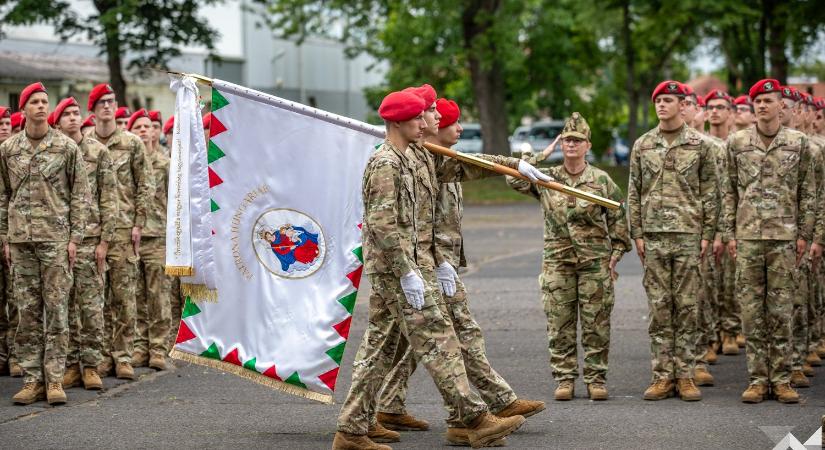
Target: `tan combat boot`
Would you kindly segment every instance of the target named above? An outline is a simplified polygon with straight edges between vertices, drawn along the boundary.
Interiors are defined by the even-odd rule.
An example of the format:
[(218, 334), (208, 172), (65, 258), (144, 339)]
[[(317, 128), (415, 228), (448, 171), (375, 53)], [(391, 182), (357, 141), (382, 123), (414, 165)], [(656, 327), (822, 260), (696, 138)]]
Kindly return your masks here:
[(107, 376), (111, 376), (113, 371), (114, 367), (113, 361), (111, 357), (103, 357), (102, 361), (97, 367), (97, 373), (103, 377)]
[(813, 368), (810, 364), (806, 363), (803, 363), (802, 370), (803, 373), (808, 377), (813, 377), (815, 376), (815, 372)]
[(825, 338), (823, 338), (819, 343), (816, 348), (817, 355), (821, 357), (819, 358), (825, 358)]
[[(448, 427), (446, 435), (447, 445), (454, 446), (470, 446), (467, 428), (458, 428)], [(506, 438), (501, 438), (486, 445), (486, 447), (501, 447), (506, 446)]]
[(67, 397), (64, 391), (61, 383), (48, 383), (46, 392), (48, 404), (52, 405), (65, 404), (67, 401)]
[(673, 396), (674, 385), (672, 380), (668, 379), (657, 379), (648, 387), (644, 394), (643, 398), (646, 400), (661, 400)]
[(166, 370), (167, 366), (166, 362), (166, 358), (161, 354), (152, 354), (147, 365), (151, 368), (158, 370)]
[(119, 362), (116, 367), (116, 377), (119, 379), (123, 379), (134, 380), (135, 377), (133, 368), (130, 363), (126, 362)]
[(709, 364), (714, 365), (716, 364), (718, 360), (718, 356), (716, 351), (712, 345), (707, 348), (706, 352), (701, 359), (705, 361)]
[(737, 345), (741, 348), (744, 348), (746, 344), (746, 339), (744, 335), (745, 334), (739, 333), (736, 337), (736, 341)]
[(574, 396), (574, 388), (575, 384), (573, 380), (561, 380), (558, 385), (554, 393), (555, 400), (560, 401), (566, 401), (571, 400)]
[(63, 379), (62, 384), (64, 388), (70, 388), (75, 386), (79, 386), (81, 382), (81, 377), (80, 368), (79, 364), (73, 364), (65, 370)]
[(378, 422), (386, 428), (390, 430), (399, 431), (425, 431), (429, 429), (429, 425), (426, 421), (418, 419), (411, 415), (407, 414), (395, 414), (378, 412), (376, 416)]
[(714, 386), (714, 380), (713, 376), (710, 372), (705, 364), (697, 363), (695, 367), (694, 378), (696, 385), (701, 386)]
[(131, 363), (132, 367), (144, 367), (148, 364), (149, 356), (146, 352), (135, 350), (132, 356)]
[(741, 401), (745, 403), (759, 403), (763, 401), (768, 392), (767, 386), (760, 384), (750, 384), (741, 396)]
[(739, 355), (739, 347), (734, 336), (725, 335), (723, 339), (722, 346), (722, 351), (724, 355)]
[(591, 383), (587, 386), (589, 396), (591, 400), (598, 401), (608, 400), (608, 391), (604, 383), (595, 382)]
[(11, 377), (22, 377), (23, 375), (23, 370), (21, 366), (16, 362), (10, 361), (9, 364), (9, 372)]
[(822, 361), (818, 354), (814, 351), (813, 352), (809, 352), (808, 356), (806, 358), (805, 362), (814, 367), (818, 367), (822, 366)]
[(790, 377), (790, 385), (796, 388), (809, 387), (811, 385), (810, 381), (801, 370), (793, 370)]
[(84, 367), (82, 377), (82, 381), (86, 390), (100, 390), (103, 386), (102, 381), (94, 367)]
[(393, 450), (390, 446), (379, 444), (372, 441), (365, 435), (358, 435), (341, 432), (336, 432), (333, 442), (332, 450)]
[(376, 422), (375, 424), (370, 426), (367, 434), (368, 438), (377, 443), (391, 443), (400, 441), (400, 434), (395, 431), (389, 430), (382, 426), (380, 422)]
[(34, 382), (24, 383), (22, 388), (18, 393), (14, 395), (13, 400), (14, 403), (20, 405), (28, 405), (40, 400), (46, 399), (46, 393), (44, 385), (41, 383)]
[(775, 396), (776, 400), (782, 403), (798, 403), (799, 399), (798, 393), (791, 387), (789, 383), (785, 383), (781, 384), (775, 385), (772, 388), (773, 395)]
[(698, 401), (702, 399), (702, 395), (693, 378), (679, 378), (677, 381), (676, 389), (680, 396), (683, 401)]
[(468, 436), (470, 443), (473, 448), (481, 448), (507, 436), (518, 429), (526, 420), (523, 416), (516, 416), (505, 418), (499, 418), (489, 413), (485, 413), (478, 417), (468, 429)]
[(519, 415), (526, 418), (536, 414), (544, 410), (545, 408), (545, 403), (540, 401), (536, 401), (520, 399), (516, 399), (506, 407), (494, 415), (500, 418), (510, 417)]

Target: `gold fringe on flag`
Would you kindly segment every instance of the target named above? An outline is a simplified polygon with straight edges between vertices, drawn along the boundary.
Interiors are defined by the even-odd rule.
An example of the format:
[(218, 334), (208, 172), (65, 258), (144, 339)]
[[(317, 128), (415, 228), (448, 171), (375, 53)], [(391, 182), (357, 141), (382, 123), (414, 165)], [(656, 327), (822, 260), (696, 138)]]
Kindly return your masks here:
[(181, 351), (173, 348), (170, 353), (171, 358), (227, 372), (245, 378), (262, 385), (293, 395), (327, 404), (334, 404), (334, 395), (318, 393), (265, 376), (252, 370), (223, 361), (192, 354)]
[(194, 268), (185, 266), (165, 266), (165, 272), (167, 275), (180, 277), (187, 276), (194, 276)]
[(181, 295), (190, 297), (190, 300), (196, 303), (204, 301), (211, 302), (218, 302), (218, 297), (217, 290), (209, 289), (203, 284), (199, 284), (181, 283)]

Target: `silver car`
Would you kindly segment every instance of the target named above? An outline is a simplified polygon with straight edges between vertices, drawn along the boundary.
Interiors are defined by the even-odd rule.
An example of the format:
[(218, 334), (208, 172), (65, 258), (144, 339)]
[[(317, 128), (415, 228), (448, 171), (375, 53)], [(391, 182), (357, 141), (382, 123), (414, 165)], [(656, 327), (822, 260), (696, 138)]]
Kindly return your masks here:
[(476, 123), (462, 123), (461, 125), (463, 129), (458, 141), (453, 147), (453, 149), (466, 153), (483, 153), (483, 145), (481, 129), (480, 125)]
[[(532, 125), (528, 134), (527, 144), (531, 147), (533, 153), (538, 153), (543, 151), (547, 146), (551, 144), (562, 131), (564, 127), (564, 121), (547, 121), (543, 122), (538, 122)], [(543, 161), (544, 164), (557, 164), (563, 162), (563, 155), (561, 147), (561, 142), (559, 139), (555, 148), (548, 158)], [(596, 162), (591, 148), (587, 153), (585, 157), (587, 161), (591, 163)]]

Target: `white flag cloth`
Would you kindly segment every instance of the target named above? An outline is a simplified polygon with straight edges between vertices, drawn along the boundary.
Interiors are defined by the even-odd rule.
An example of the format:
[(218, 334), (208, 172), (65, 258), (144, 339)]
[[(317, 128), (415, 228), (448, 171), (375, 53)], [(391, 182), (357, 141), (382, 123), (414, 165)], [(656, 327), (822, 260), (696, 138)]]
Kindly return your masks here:
[(331, 403), (339, 366), (347, 339), (362, 268), (360, 224), (362, 216), (361, 182), (364, 168), (376, 144), (383, 138), (383, 129), (283, 100), (216, 79), (213, 83), (208, 169), (215, 270), (219, 283), (216, 302), (186, 302), (173, 357), (221, 369), (306, 398)]

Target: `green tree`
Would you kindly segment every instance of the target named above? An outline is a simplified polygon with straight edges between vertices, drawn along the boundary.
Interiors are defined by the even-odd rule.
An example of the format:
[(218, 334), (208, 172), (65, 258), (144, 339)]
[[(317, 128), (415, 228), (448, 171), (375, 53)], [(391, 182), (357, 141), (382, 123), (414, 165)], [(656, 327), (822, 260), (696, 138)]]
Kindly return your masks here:
[(128, 68), (144, 71), (150, 68), (165, 68), (170, 58), (181, 54), (180, 47), (190, 45), (202, 45), (211, 50), (216, 31), (210, 28), (198, 14), (199, 7), (216, 2), (218, 0), (91, 0), (96, 11), (84, 16), (73, 8), (69, 0), (44, 1), (40, 0), (0, 0), (0, 25), (28, 25), (41, 23), (53, 25), (60, 38), (64, 40), (83, 33), (100, 48), (101, 54), (105, 54), (110, 76), (110, 83), (115, 91), (119, 103), (126, 104), (127, 84), (124, 75), (124, 57), (129, 54)]

